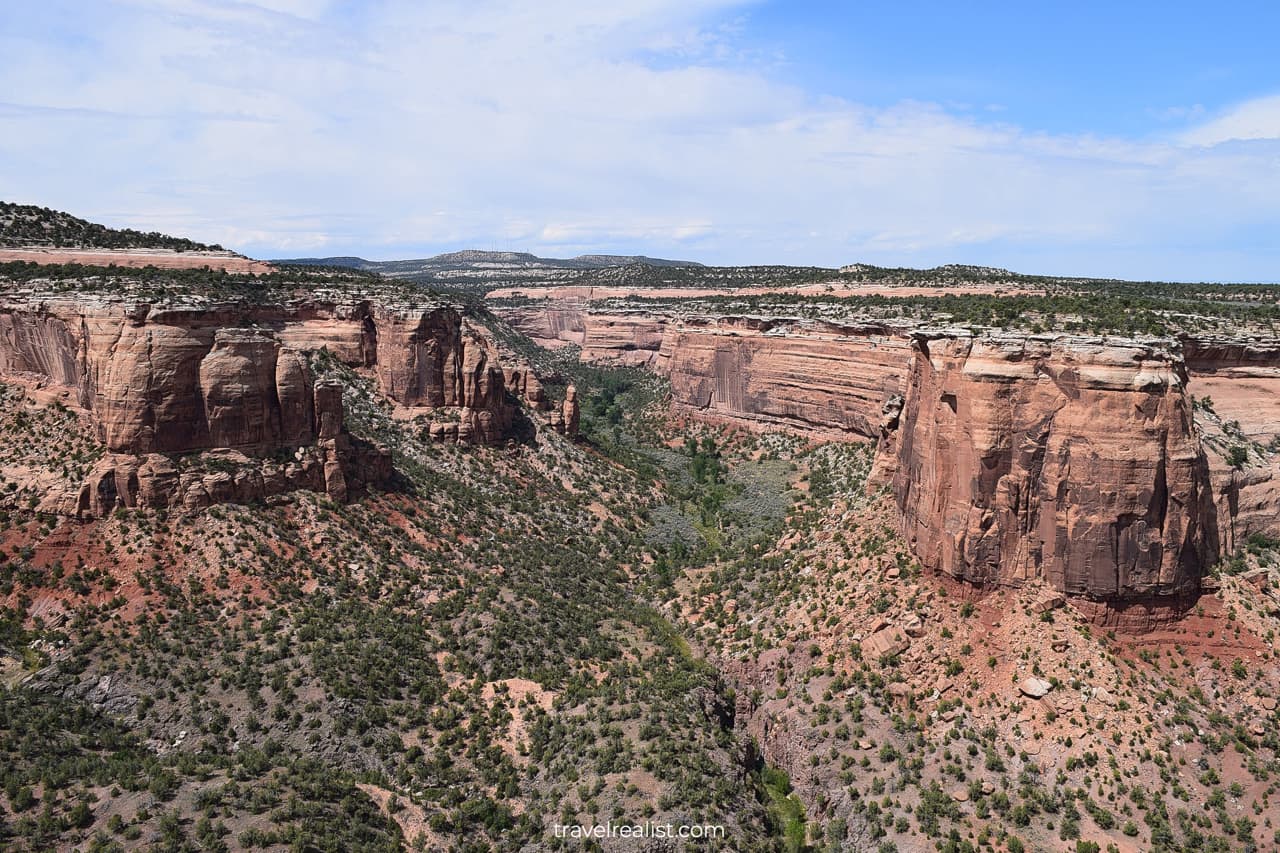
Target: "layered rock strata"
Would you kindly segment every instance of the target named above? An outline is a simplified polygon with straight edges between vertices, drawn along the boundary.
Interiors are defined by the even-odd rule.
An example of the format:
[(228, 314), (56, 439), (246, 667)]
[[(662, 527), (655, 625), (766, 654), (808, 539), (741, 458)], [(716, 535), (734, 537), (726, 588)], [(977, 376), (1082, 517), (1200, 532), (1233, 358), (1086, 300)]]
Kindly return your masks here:
[[(431, 433), (441, 440), (494, 444), (508, 439), (519, 400), (506, 388), (509, 378), (532, 409), (547, 407), (540, 383), (528, 368), (504, 369), (491, 342), (448, 306), (393, 308), (360, 303), (233, 306), (203, 305), (171, 306), (50, 296), (9, 299), (0, 305), (0, 378), (21, 382), (45, 398), (57, 398), (85, 413), (108, 453), (78, 495), (62, 502), (79, 515), (101, 515), (116, 506), (196, 506), (225, 499), (252, 499), (296, 488), (317, 489), (340, 501), (390, 473), (386, 454), (353, 441), (343, 429), (342, 386), (315, 382), (306, 353), (323, 349), (349, 366), (370, 373), (383, 393), (405, 409), (446, 412), (448, 424)], [(184, 472), (171, 457), (210, 451), (232, 453), (217, 476), (193, 469)]]
[(585, 361), (649, 367), (670, 380), (672, 401), (681, 408), (712, 419), (721, 419), (748, 426), (795, 428), (828, 436), (875, 438), (880, 408), (887, 397), (901, 391), (909, 358), (909, 337), (900, 331), (879, 325), (852, 326), (812, 321), (742, 317), (675, 318), (657, 314), (612, 313), (590, 310), (584, 303), (570, 301), (501, 309), (506, 322), (544, 346), (578, 345)]
[(909, 361), (909, 339), (879, 326), (851, 327), (820, 323), (727, 318), (718, 321), (673, 323), (667, 329), (655, 368), (669, 378), (673, 401), (692, 411), (764, 425), (797, 427), (817, 433), (873, 437), (877, 434), (881, 408), (886, 398), (900, 391)]
[(85, 303), (67, 298), (0, 305), (0, 375), (29, 382), (50, 393), (62, 392), (70, 402), (91, 413), (99, 436), (111, 453), (181, 452), (219, 447), (246, 449), (305, 443), (315, 438), (300, 351), (325, 349), (348, 365), (372, 370), (383, 393), (406, 408), (457, 408), (467, 439), (491, 444), (504, 440), (515, 402), (507, 398), (504, 373), (487, 341), (473, 331), (452, 308), (439, 306), (415, 310), (375, 308), (367, 304), (268, 306), (247, 309), (212, 306), (168, 308), (118, 302)]
[(1280, 344), (1264, 336), (1219, 339), (1189, 336), (1177, 343), (1114, 343), (1080, 337), (1004, 335), (976, 339), (967, 332), (915, 335), (909, 327), (852, 327), (812, 321), (740, 317), (690, 317), (671, 312), (616, 311), (592, 302), (589, 294), (500, 308), (505, 320), (546, 346), (580, 346), (583, 360), (647, 366), (670, 379), (672, 402), (699, 417), (742, 425), (793, 429), (826, 437), (880, 439), (872, 479), (892, 487), (903, 508), (903, 527), (923, 563), (978, 584), (1018, 584), (1041, 577), (1108, 624), (1132, 628), (1150, 624), (1195, 592), (1201, 574), (1253, 532), (1280, 533), (1280, 468), (1255, 451), (1242, 469), (1232, 468), (1207, 446), (1192, 421), (1189, 388), (1217, 402), (1216, 422), (1237, 424), (1255, 445), (1267, 446), (1280, 432)]
[(1215, 562), (1220, 544), (1208, 463), (1192, 421), (1185, 366), (1177, 350), (1147, 344), (1058, 336), (933, 336), (923, 332), (913, 336), (911, 368), (900, 412), (886, 410), (875, 476), (891, 488), (902, 513), (902, 530), (922, 564), (976, 584), (1020, 584), (1039, 577), (1066, 594), (1106, 602), (1168, 602), (1196, 593), (1201, 574)]
[(501, 314), (510, 325), (540, 345), (551, 349), (571, 345), (580, 347), (583, 360), (608, 362), (627, 366), (650, 367), (658, 360), (668, 321), (660, 315), (637, 313), (602, 313), (589, 310), (585, 302), (577, 300), (558, 302), (502, 310)]

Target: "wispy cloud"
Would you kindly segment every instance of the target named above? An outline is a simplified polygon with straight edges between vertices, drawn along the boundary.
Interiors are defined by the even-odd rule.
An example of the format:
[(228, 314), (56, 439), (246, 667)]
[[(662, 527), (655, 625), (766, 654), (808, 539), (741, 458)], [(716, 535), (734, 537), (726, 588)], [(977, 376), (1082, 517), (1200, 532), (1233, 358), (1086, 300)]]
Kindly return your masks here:
[(1280, 95), (1252, 99), (1235, 106), (1221, 115), (1184, 133), (1181, 139), (1187, 144), (1201, 146), (1213, 146), (1221, 143), (1244, 140), (1280, 140)]
[(170, 229), (263, 255), (361, 251), (377, 257), (493, 243), (548, 252), (627, 250), (729, 261), (932, 263), (959, 260), (1181, 277), (1259, 277), (1268, 258), (1255, 255), (1210, 269), (1188, 269), (1184, 244), (1208, 234), (1280, 224), (1279, 144), (1280, 98), (1260, 100), (1161, 140), (1048, 135), (1019, 128), (1007, 114), (909, 102), (877, 109), (778, 81), (773, 58), (738, 49), (733, 21), (751, 7), (736, 0), (577, 0), (344, 4), (297, 0), (246, 3), (123, 0), (91, 6), (55, 3), (9, 14), (0, 46), (0, 87), (15, 105), (0, 105), (0, 196), (55, 205), (122, 224)]

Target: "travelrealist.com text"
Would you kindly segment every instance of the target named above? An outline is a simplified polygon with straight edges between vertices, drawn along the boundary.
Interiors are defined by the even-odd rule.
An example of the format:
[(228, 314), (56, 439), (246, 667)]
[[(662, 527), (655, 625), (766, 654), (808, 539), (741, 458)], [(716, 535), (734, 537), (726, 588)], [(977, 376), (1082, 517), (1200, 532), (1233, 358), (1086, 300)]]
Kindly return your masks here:
[(718, 825), (677, 825), (669, 823), (654, 823), (646, 822), (637, 824), (553, 825), (553, 831), (555, 838), (584, 839), (612, 839), (616, 838), (653, 839), (723, 839), (725, 835), (725, 827)]

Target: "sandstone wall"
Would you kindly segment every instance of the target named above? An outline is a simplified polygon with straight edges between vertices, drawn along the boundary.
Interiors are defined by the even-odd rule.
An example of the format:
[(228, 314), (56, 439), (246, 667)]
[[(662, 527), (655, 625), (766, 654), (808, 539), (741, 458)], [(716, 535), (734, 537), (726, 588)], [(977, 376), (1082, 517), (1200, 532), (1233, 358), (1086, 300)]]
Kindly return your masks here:
[(461, 416), (456, 435), (457, 440), (491, 444), (504, 440), (511, 428), (514, 411), (507, 398), (504, 372), (493, 349), (485, 338), (462, 324), (456, 312), (446, 308), (423, 313), (378, 309), (373, 316), (377, 332), (376, 371), (379, 387), (383, 394), (408, 407), (459, 408)]
[(492, 443), (504, 439), (514, 411), (507, 397), (504, 372), (490, 343), (449, 307), (392, 310), (367, 306), (306, 306), (238, 311), (227, 308), (156, 309), (110, 302), (88, 305), (66, 299), (0, 306), (0, 374), (65, 393), (71, 401), (91, 413), (100, 437), (110, 452), (143, 454), (216, 448), (259, 449), (307, 443), (315, 438), (308, 414), (314, 404), (302, 350), (326, 349), (351, 366), (372, 368), (383, 393), (405, 407), (449, 407), (461, 410), (460, 440)]
[[(306, 304), (244, 308), (199, 305), (165, 308), (114, 301), (52, 297), (41, 299), (14, 298), (0, 305), (0, 377), (24, 383), (46, 397), (58, 398), (85, 411), (109, 454), (73, 501), (59, 499), (77, 514), (99, 515), (114, 506), (197, 506), (227, 496), (262, 496), (293, 488), (317, 488), (338, 499), (389, 472), (388, 456), (352, 442), (343, 430), (342, 389), (314, 381), (305, 351), (324, 348), (350, 366), (371, 371), (383, 393), (404, 407), (453, 410), (447, 423), (433, 425), (432, 435), (443, 440), (496, 444), (510, 436), (516, 403), (507, 390), (508, 377), (534, 409), (546, 407), (541, 385), (526, 366), (502, 369), (494, 345), (448, 306), (392, 309), (367, 305)], [(216, 450), (260, 460), (298, 449), (290, 465), (252, 464), (233, 477), (178, 471), (164, 455)], [(568, 412), (558, 413), (563, 432)]]
[[(1193, 380), (1190, 387), (1196, 399), (1212, 403), (1212, 413), (1203, 410), (1199, 415), (1205, 436), (1219, 449), (1239, 444), (1241, 436), (1262, 448), (1271, 447), (1280, 435), (1280, 338), (1257, 336), (1250, 338), (1243, 335), (1239, 338), (1185, 337), (1182, 342)], [(1247, 464), (1239, 469), (1231, 467), (1220, 453), (1209, 452), (1211, 476), (1215, 485), (1220, 531), (1224, 553), (1232, 553), (1244, 544), (1244, 540), (1253, 533), (1280, 534), (1280, 457), (1268, 452), (1259, 453), (1256, 446), (1250, 450)], [(1228, 423), (1240, 431), (1228, 436), (1223, 428)]]
[(792, 428), (839, 437), (875, 437), (884, 399), (901, 390), (910, 354), (906, 335), (878, 326), (852, 327), (816, 322), (743, 318), (675, 319), (663, 315), (592, 312), (580, 301), (564, 300), (500, 310), (506, 322), (544, 346), (578, 345), (585, 361), (649, 367), (670, 379), (673, 402), (697, 413), (742, 424)]
[(590, 312), (584, 304), (570, 300), (501, 310), (502, 316), (512, 327), (540, 345), (552, 349), (568, 345), (581, 347), (583, 360), (605, 362), (633, 366), (652, 366), (659, 358), (668, 322), (666, 318), (653, 314), (605, 313)]
[(880, 438), (873, 478), (891, 486), (903, 510), (903, 528), (922, 563), (977, 584), (1018, 584), (1041, 577), (1106, 623), (1137, 629), (1176, 611), (1197, 590), (1201, 574), (1253, 532), (1280, 533), (1280, 464), (1252, 458), (1245, 470), (1232, 470), (1205, 446), (1192, 420), (1189, 393), (1214, 399), (1220, 421), (1238, 421), (1249, 439), (1266, 446), (1280, 431), (1280, 344), (1271, 339), (1184, 338), (1179, 344), (1112, 343), (1070, 336), (1000, 335), (974, 340), (965, 333), (917, 336), (889, 328), (851, 328), (815, 322), (724, 317), (699, 319), (591, 310), (588, 295), (500, 309), (507, 322), (545, 346), (577, 345), (584, 360), (647, 366), (670, 379), (673, 403), (701, 416), (740, 424), (792, 428), (833, 438)]
[(1247, 373), (1252, 370), (1259, 370), (1268, 375), (1275, 375), (1280, 366), (1280, 339), (1275, 338), (1237, 339), (1192, 336), (1188, 335), (1181, 340), (1185, 360), (1189, 370), (1196, 374), (1201, 373), (1213, 374), (1222, 371), (1236, 371)]
[(795, 322), (778, 323), (745, 319), (727, 319), (707, 322), (671, 324), (666, 334), (656, 368), (670, 379), (674, 401), (695, 411), (757, 423), (801, 428), (811, 431), (872, 437), (877, 434), (881, 408), (886, 398), (901, 390), (910, 356), (908, 339), (876, 327), (854, 328)]
[(902, 529), (923, 564), (977, 584), (1019, 584), (1039, 576), (1069, 595), (1116, 601), (1184, 596), (1196, 592), (1201, 574), (1217, 560), (1219, 537), (1208, 464), (1193, 424), (1184, 363), (1177, 352), (1132, 342), (1116, 343), (1073, 337), (932, 337), (915, 335), (912, 365), (900, 414), (885, 425), (877, 474), (890, 484), (902, 513)]

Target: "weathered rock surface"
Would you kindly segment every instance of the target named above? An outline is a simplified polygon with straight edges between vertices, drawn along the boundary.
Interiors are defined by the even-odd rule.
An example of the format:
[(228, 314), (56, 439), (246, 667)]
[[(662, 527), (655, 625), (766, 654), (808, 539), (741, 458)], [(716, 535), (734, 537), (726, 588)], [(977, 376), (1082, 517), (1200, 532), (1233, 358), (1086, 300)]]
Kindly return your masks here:
[(1045, 696), (1052, 690), (1053, 686), (1049, 681), (1035, 677), (1026, 677), (1018, 686), (1021, 693), (1032, 698), (1041, 698)]
[(795, 427), (826, 434), (874, 437), (878, 434), (884, 400), (901, 390), (909, 360), (909, 339), (879, 327), (843, 327), (820, 323), (778, 322), (747, 319), (724, 319), (701, 324), (688, 322), (668, 327), (656, 368), (670, 379), (673, 400), (695, 411), (748, 422)]
[[(500, 442), (510, 428), (513, 409), (494, 348), (451, 308), (391, 309), (357, 305), (260, 306), (252, 309), (212, 306), (161, 308), (145, 304), (51, 298), (43, 301), (14, 301), (0, 306), (0, 375), (65, 392), (72, 402), (91, 413), (102, 441), (112, 453), (182, 452), (220, 447), (263, 448), (312, 442), (310, 384), (301, 351), (325, 348), (350, 366), (373, 368), (381, 391), (404, 407), (454, 408), (460, 411), (459, 434), (477, 442)], [(535, 404), (542, 393), (537, 381), (521, 376), (527, 398)]]
[(385, 484), (392, 475), (391, 454), (386, 449), (355, 440), (342, 430), (343, 416), (342, 385), (322, 380), (305, 396), (315, 404), (308, 409), (310, 421), (297, 425), (297, 432), (319, 437), (314, 443), (298, 446), (286, 460), (258, 458), (230, 448), (177, 459), (158, 453), (139, 454), (110, 453), (100, 459), (76, 494), (49, 494), (42, 509), (84, 519), (106, 516), (118, 507), (192, 510), (218, 503), (248, 503), (301, 488), (324, 493), (339, 503), (371, 486)]
[(602, 313), (589, 311), (585, 300), (569, 299), (560, 301), (501, 311), (510, 325), (540, 345), (553, 349), (568, 345), (580, 346), (583, 360), (607, 362), (629, 366), (651, 366), (658, 360), (667, 324), (666, 318), (650, 314)]
[(831, 438), (879, 438), (871, 485), (892, 485), (904, 512), (903, 529), (923, 563), (977, 584), (1017, 584), (1040, 577), (1104, 624), (1136, 629), (1180, 612), (1205, 569), (1253, 532), (1280, 533), (1280, 465), (1253, 460), (1241, 470), (1230, 469), (1216, 453), (1207, 453), (1191, 417), (1186, 385), (1193, 376), (1196, 397), (1213, 396), (1222, 422), (1239, 423), (1248, 439), (1265, 446), (1280, 432), (1280, 344), (1269, 338), (1214, 339), (1189, 336), (1171, 346), (1012, 334), (962, 343), (922, 345), (902, 328), (851, 328), (809, 321), (611, 311), (588, 291), (501, 310), (508, 322), (546, 346), (581, 346), (583, 360), (646, 365), (669, 378), (673, 403), (701, 417), (745, 425), (792, 428)]
[(1185, 362), (1192, 373), (1210, 375), (1225, 372), (1239, 376), (1253, 374), (1274, 377), (1280, 369), (1280, 339), (1272, 337), (1251, 339), (1245, 338), (1221, 338), (1186, 335), (1181, 338)]
[(886, 627), (871, 634), (862, 643), (863, 656), (871, 660), (877, 660), (884, 657), (900, 654), (909, 647), (910, 641), (904, 631), (897, 627)]
[(552, 410), (549, 417), (549, 423), (554, 430), (571, 438), (578, 434), (580, 423), (580, 409), (575, 386), (569, 385), (566, 390), (565, 398), (559, 407)]
[(452, 309), (444, 308), (430, 311), (375, 310), (374, 317), (377, 334), (376, 370), (380, 391), (406, 407), (453, 408), (460, 410), (456, 434), (456, 440), (492, 444), (503, 440), (510, 431), (514, 410), (507, 396), (504, 373), (487, 341), (464, 324)]
[[(0, 377), (25, 384), (44, 397), (60, 399), (86, 412), (108, 454), (79, 494), (59, 501), (73, 513), (96, 516), (121, 506), (198, 506), (217, 500), (251, 500), (295, 488), (312, 488), (342, 501), (390, 469), (375, 449), (355, 446), (343, 428), (342, 385), (314, 382), (306, 352), (323, 349), (352, 367), (372, 371), (381, 391), (403, 408), (444, 410), (448, 424), (431, 433), (443, 440), (494, 444), (509, 437), (519, 400), (506, 389), (508, 375), (518, 384), (518, 393), (533, 410), (547, 407), (541, 385), (526, 365), (504, 372), (494, 344), (449, 307), (399, 308), (319, 303), (244, 306), (199, 304), (166, 307), (106, 299), (27, 295), (0, 302)], [(278, 458), (282, 452), (301, 451), (291, 466), (235, 462), (236, 472), (208, 476), (178, 472), (164, 455), (231, 449), (250, 459)], [(577, 400), (556, 413), (565, 428), (577, 429)]]
[(221, 329), (215, 333), (213, 346), (199, 363), (198, 382), (203, 404), (204, 425), (210, 446), (228, 448), (270, 446), (285, 443), (285, 432), (293, 433), (293, 444), (309, 443), (313, 435), (310, 417), (303, 422), (304, 414), (312, 409), (312, 396), (308, 370), (298, 353), (290, 351), (282, 363), (280, 344), (271, 334), (255, 330)]
[(507, 389), (524, 401), (532, 409), (536, 411), (545, 411), (550, 408), (541, 382), (532, 369), (526, 366), (504, 368), (504, 382)]
[(1190, 595), (1198, 589), (1200, 574), (1216, 560), (1219, 541), (1207, 461), (1193, 425), (1184, 364), (1176, 351), (1145, 344), (1070, 337), (917, 335), (902, 413), (881, 442), (879, 474), (889, 482), (902, 513), (902, 530), (923, 564), (976, 584), (1020, 584), (1040, 577), (1067, 595), (1111, 602)]
[[(386, 450), (369, 445), (352, 445), (345, 442), (323, 442), (317, 446), (300, 447), (288, 461), (263, 460), (232, 450), (210, 452), (186, 469), (164, 454), (109, 454), (101, 458), (77, 493), (70, 495), (51, 494), (40, 509), (83, 519), (103, 517), (118, 508), (151, 508), (189, 511), (219, 503), (251, 503), (299, 489), (323, 492), (336, 501), (346, 501), (350, 495), (386, 482), (391, 475), (391, 456)], [(198, 467), (212, 462), (219, 468)]]
[(779, 320), (737, 317), (678, 319), (658, 314), (620, 313), (592, 310), (586, 297), (504, 309), (500, 312), (512, 326), (544, 346), (578, 345), (583, 360), (649, 367), (669, 378), (674, 403), (702, 415), (748, 425), (795, 428), (835, 436), (875, 438), (884, 399), (902, 388), (910, 355), (909, 338), (901, 332), (875, 325), (852, 327), (813, 321)]

